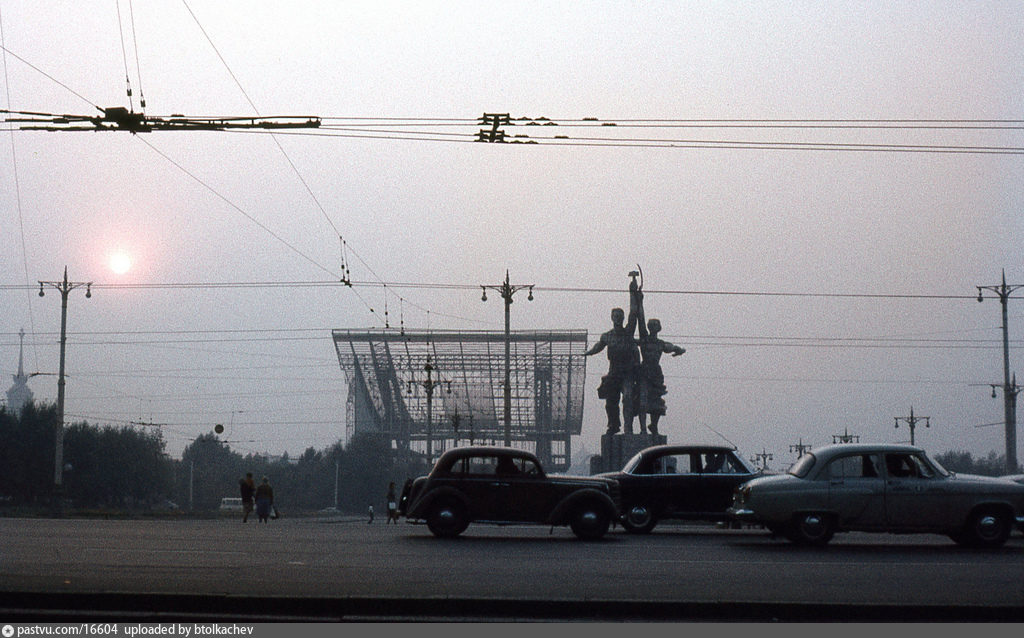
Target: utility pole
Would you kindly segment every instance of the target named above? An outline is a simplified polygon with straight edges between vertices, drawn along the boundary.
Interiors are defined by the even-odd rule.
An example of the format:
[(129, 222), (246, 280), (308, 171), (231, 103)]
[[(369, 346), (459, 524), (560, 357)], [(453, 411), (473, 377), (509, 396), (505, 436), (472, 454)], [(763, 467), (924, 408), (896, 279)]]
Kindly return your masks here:
[(432, 397), (435, 388), (442, 384), (447, 384), (447, 392), (451, 394), (451, 388), (450, 381), (435, 380), (432, 375), (435, 368), (431, 365), (429, 355), (424, 368), (426, 375), (426, 379), (421, 382), (410, 381), (408, 391), (411, 395), (413, 385), (419, 385), (423, 387), (426, 393), (426, 457), (428, 465), (433, 464), (432, 453)]
[(1005, 270), (1002, 270), (1002, 283), (998, 286), (977, 286), (979, 303), (984, 300), (983, 289), (993, 292), (999, 297), (1002, 309), (1002, 325), (1004, 376), (1003, 391), (1005, 423), (1005, 457), (1007, 473), (1012, 474), (1017, 472), (1016, 433), (1016, 397), (1018, 390), (1011, 383), (1009, 368), (1009, 356), (1007, 314), (1007, 302), (1012, 293), (1024, 285), (1014, 285), (1010, 286), (1006, 285)]
[(929, 417), (915, 417), (914, 414), (913, 407), (910, 408), (910, 417), (894, 417), (895, 421), (895, 428), (899, 428), (900, 421), (905, 421), (909, 427), (911, 436), (910, 443), (911, 445), (915, 445), (915, 427), (918, 423), (923, 421), (925, 427), (930, 427), (929, 422)]
[(65, 384), (65, 358), (67, 311), (68, 294), (72, 290), (82, 286), (86, 287), (86, 298), (91, 297), (91, 282), (68, 282), (67, 267), (65, 267), (63, 280), (59, 282), (55, 281), (39, 281), (40, 286), (39, 297), (45, 296), (44, 287), (48, 286), (57, 289), (62, 295), (60, 346), (58, 381), (57, 414), (57, 422), (55, 428), (55, 460), (54, 475), (55, 497), (60, 500), (63, 482), (63, 439)]
[(499, 292), (504, 300), (505, 335), (504, 348), (505, 361), (504, 382), (504, 420), (505, 424), (504, 435), (504, 446), (511, 447), (511, 371), (510, 342), (510, 306), (513, 301), (513, 295), (520, 290), (529, 289), (528, 301), (533, 301), (533, 284), (521, 285), (510, 285), (509, 274), (507, 269), (504, 283), (498, 286), (481, 285), (483, 292), (481, 300), (487, 302), (486, 290), (490, 288)]
[(480, 142), (497, 143), (502, 143), (506, 142), (506, 133), (500, 129), (500, 127), (511, 123), (509, 113), (485, 113), (480, 119), (480, 124), (485, 126), (490, 125), (490, 130), (480, 130), (476, 141)]

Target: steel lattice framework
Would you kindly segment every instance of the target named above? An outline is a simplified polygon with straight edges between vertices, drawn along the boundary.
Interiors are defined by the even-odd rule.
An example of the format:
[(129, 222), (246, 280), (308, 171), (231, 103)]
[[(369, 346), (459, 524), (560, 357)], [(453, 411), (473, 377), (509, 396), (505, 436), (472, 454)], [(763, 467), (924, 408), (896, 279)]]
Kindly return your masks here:
[[(378, 433), (389, 437), (395, 449), (425, 454), (429, 447), (434, 457), (447, 448), (463, 444), (502, 443), (504, 435), (505, 332), (482, 331), (431, 331), (427, 332), (336, 330), (332, 333), (340, 364), (349, 386), (347, 434)], [(570, 435), (581, 433), (586, 359), (587, 331), (510, 331), (511, 438), (513, 446), (534, 451), (552, 471), (564, 471), (570, 466)]]

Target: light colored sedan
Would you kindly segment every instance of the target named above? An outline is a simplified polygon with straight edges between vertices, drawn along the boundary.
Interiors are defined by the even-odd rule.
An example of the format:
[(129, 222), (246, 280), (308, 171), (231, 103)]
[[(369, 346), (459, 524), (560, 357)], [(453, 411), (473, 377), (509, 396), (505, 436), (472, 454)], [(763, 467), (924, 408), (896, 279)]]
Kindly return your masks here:
[(1005, 479), (950, 473), (918, 447), (886, 444), (838, 444), (818, 448), (802, 456), (785, 474), (756, 478), (737, 487), (729, 513), (739, 521), (760, 524), (798, 544), (825, 545), (836, 532), (854, 531), (896, 533), (932, 533), (948, 535), (960, 545), (996, 547), (1005, 543), (1015, 525), (1024, 525), (1024, 486)]

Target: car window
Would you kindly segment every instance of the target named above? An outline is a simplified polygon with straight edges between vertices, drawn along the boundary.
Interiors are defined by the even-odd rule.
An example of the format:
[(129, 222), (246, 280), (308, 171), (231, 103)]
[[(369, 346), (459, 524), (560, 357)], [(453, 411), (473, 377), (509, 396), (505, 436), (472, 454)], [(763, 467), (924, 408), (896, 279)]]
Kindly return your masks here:
[(873, 454), (858, 454), (839, 457), (831, 461), (823, 474), (827, 478), (834, 480), (839, 480), (855, 478), (880, 478), (880, 466), (878, 457)]
[(787, 473), (800, 478), (806, 477), (815, 464), (817, 460), (816, 456), (812, 453), (806, 453), (793, 463), (787, 471)]
[(702, 469), (703, 473), (732, 474), (749, 473), (749, 470), (740, 463), (736, 457), (729, 453), (725, 452), (711, 452), (701, 455)]
[(886, 465), (888, 476), (895, 478), (931, 478), (936, 474), (929, 464), (917, 454), (907, 453), (891, 453), (886, 455)]
[(455, 474), (471, 476), (494, 476), (497, 463), (497, 457), (491, 456), (474, 456), (460, 459), (455, 462), (451, 469), (451, 473)]
[(692, 456), (688, 453), (682, 453), (678, 454), (670, 454), (659, 457), (653, 460), (652, 464), (647, 468), (651, 474), (689, 474), (697, 471), (692, 462)]
[(522, 459), (514, 459), (507, 456), (503, 456), (498, 458), (492, 473), (501, 476), (510, 476), (522, 474), (521, 463), (516, 463)]
[(531, 459), (522, 458), (516, 460), (521, 472), (525, 475), (532, 476), (538, 476), (542, 474), (541, 470), (537, 463)]

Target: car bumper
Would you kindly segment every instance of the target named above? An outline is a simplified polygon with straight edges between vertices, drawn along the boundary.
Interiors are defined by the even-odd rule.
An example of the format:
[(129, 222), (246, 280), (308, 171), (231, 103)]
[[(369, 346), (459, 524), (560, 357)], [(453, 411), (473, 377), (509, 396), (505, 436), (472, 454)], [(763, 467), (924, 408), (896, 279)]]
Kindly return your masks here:
[(758, 517), (753, 510), (742, 508), (730, 508), (727, 512), (731, 518), (744, 522), (760, 522)]
[(1024, 516), (1020, 516), (1015, 518), (1017, 528), (1021, 531), (1024, 532)]

